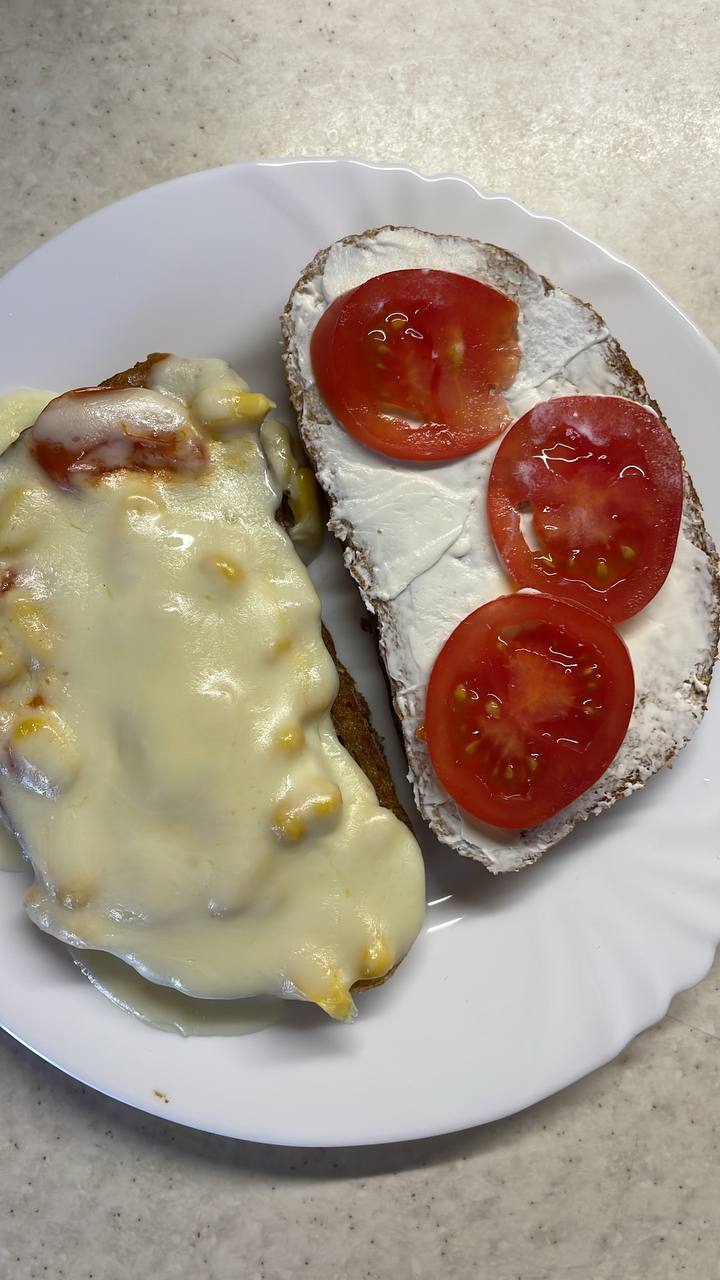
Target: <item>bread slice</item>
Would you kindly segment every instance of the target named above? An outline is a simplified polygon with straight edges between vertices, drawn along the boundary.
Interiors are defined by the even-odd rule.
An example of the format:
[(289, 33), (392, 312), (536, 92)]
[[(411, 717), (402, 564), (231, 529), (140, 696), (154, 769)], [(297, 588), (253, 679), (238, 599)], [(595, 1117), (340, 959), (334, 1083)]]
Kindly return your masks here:
[(330, 504), (330, 528), (345, 546), (344, 559), (377, 623), (378, 647), (386, 668), (418, 808), (440, 840), (495, 872), (515, 871), (533, 862), (583, 820), (633, 792), (671, 760), (688, 740), (705, 711), (718, 640), (720, 589), (717, 553), (705, 527), (701, 506), (687, 470), (682, 528), (673, 568), (664, 587), (642, 613), (621, 627), (633, 659), (637, 689), (636, 704), (625, 741), (608, 771), (592, 788), (556, 816), (532, 830), (504, 834), (478, 823), (455, 803), (436, 778), (422, 734), (425, 689), (435, 657), (459, 620), (509, 587), (496, 555), (485, 516), (486, 482), (498, 442), (467, 458), (428, 467), (379, 457), (349, 437), (326, 409), (313, 378), (308, 344), (319, 317), (336, 296), (385, 271), (413, 267), (443, 269), (468, 275), (500, 290), (518, 302), (522, 360), (514, 384), (503, 394), (516, 418), (540, 400), (576, 393), (621, 395), (661, 412), (629, 359), (595, 310), (552, 284), (507, 250), (467, 239), (387, 226), (345, 238), (316, 255), (296, 284), (281, 318), (288, 385), (305, 447)]

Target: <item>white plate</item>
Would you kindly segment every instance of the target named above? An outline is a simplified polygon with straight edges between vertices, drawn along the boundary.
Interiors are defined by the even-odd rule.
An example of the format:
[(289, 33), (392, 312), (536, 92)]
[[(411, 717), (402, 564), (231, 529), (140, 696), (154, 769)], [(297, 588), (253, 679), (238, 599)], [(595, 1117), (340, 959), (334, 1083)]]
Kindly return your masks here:
[[(640, 1030), (662, 1017), (671, 996), (706, 974), (720, 933), (720, 719), (715, 706), (673, 769), (575, 834), (534, 868), (498, 881), (426, 838), (430, 904), (425, 932), (390, 984), (360, 997), (360, 1019), (351, 1027), (335, 1025), (308, 1007), (294, 1006), (284, 1024), (247, 1038), (184, 1040), (146, 1027), (109, 1005), (23, 919), (20, 876), (0, 876), (0, 1020), (13, 1035), (59, 1067), (107, 1094), (186, 1125), (267, 1142), (314, 1145), (373, 1143), (437, 1134), (496, 1119), (550, 1094), (610, 1059)], [(0, 389), (23, 384), (63, 389), (102, 378), (156, 349), (224, 356), (285, 407), (277, 316), (299, 272), (320, 247), (343, 235), (388, 222), (494, 240), (599, 309), (662, 404), (701, 490), (711, 531), (720, 533), (720, 491), (708, 482), (720, 474), (720, 437), (715, 429), (720, 398), (720, 361), (707, 341), (641, 274), (558, 221), (532, 214), (508, 198), (483, 196), (464, 180), (343, 161), (301, 161), (240, 165), (190, 176), (140, 193), (92, 216), (38, 250), (0, 281)], [(370, 645), (356, 623), (360, 608), (334, 548), (327, 548), (316, 569), (331, 629), (391, 739), (386, 695)]]

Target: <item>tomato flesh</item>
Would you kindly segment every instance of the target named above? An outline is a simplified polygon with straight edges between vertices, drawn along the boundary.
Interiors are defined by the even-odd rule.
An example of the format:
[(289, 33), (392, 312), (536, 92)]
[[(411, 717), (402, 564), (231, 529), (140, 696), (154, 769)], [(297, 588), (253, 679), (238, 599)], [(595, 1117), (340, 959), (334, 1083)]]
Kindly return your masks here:
[(447, 272), (415, 269), (389, 272), (372, 279), (335, 300), (318, 321), (311, 343), (311, 358), (317, 386), (329, 409), (347, 432), (372, 449), (388, 456), (418, 460), (441, 460), (472, 453), (500, 433), (511, 419), (501, 392), (516, 376), (520, 355), (517, 340), (517, 305), (503, 294), (471, 278)]
[[(38, 464), (58, 486), (65, 488), (96, 482), (118, 471), (156, 472), (171, 471), (196, 476), (207, 467), (207, 448), (201, 436), (179, 419), (169, 425), (150, 411), (149, 415), (132, 397), (144, 393), (143, 389), (106, 386), (80, 389), (65, 393), (49, 403), (27, 435), (28, 448)], [(109, 404), (99, 428), (96, 405), (106, 400)], [(62, 431), (47, 425), (62, 414)]]
[(516, 830), (531, 827), (552, 817), (596, 782), (614, 758), (626, 733), (634, 702), (633, 668), (625, 644), (608, 621), (588, 610), (542, 594), (524, 593), (497, 598), (470, 614), (453, 632), (436, 660), (428, 686), (425, 732), (432, 763), (442, 783), (459, 804), (477, 819), (496, 827)]
[(682, 464), (677, 446), (665, 425), (652, 411), (634, 402), (611, 396), (573, 396), (550, 400), (534, 407), (511, 428), (499, 448), (491, 472), (488, 490), (488, 514), (497, 549), (516, 585), (538, 589), (587, 606), (615, 622), (629, 617), (643, 608), (662, 586), (672, 564), (680, 526), (683, 497)]

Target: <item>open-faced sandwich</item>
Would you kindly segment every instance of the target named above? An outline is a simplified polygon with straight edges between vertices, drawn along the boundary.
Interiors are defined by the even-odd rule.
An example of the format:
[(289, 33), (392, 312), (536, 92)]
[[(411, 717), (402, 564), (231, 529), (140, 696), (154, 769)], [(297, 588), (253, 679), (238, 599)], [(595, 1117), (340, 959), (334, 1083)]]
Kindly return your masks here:
[(397, 800), (363, 700), (322, 639), (319, 600), (286, 526), (301, 548), (318, 533), (313, 475), (296, 461), (288, 431), (266, 414), (272, 405), (219, 360), (155, 356), (102, 386), (72, 391), (51, 400), (3, 455), (0, 467), (0, 804), (36, 875), (25, 902), (32, 921), (72, 947), (108, 951), (152, 981), (203, 999), (275, 995), (312, 1001), (337, 1019), (353, 1015), (352, 988), (381, 980), (404, 958), (420, 927), (425, 909), (422, 858)]
[(658, 405), (597, 312), (542, 278), (515, 256), (490, 244), (386, 226), (340, 241), (318, 254), (297, 282), (282, 318), (287, 376), (304, 444), (331, 505), (330, 529), (345, 543), (345, 561), (377, 623), (377, 636), (403, 737), (418, 809), (442, 841), (497, 872), (516, 870), (540, 857), (578, 822), (640, 787), (685, 745), (705, 710), (718, 639), (718, 562), (692, 481)]

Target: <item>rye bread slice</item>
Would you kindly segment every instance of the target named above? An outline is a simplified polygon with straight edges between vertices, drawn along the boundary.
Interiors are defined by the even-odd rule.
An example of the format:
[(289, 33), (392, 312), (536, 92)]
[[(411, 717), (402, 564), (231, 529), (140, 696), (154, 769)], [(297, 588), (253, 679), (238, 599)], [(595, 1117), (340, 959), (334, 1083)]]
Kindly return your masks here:
[[(390, 581), (376, 546), (361, 527), (363, 494), (359, 449), (329, 414), (313, 380), (308, 344), (316, 320), (335, 295), (383, 271), (413, 266), (459, 271), (500, 289), (519, 304), (523, 356), (517, 380), (505, 395), (517, 416), (538, 399), (575, 392), (617, 394), (649, 406), (662, 416), (638, 372), (594, 308), (557, 288), (514, 255), (494, 245), (389, 226), (345, 238), (317, 254), (296, 283), (280, 321), (288, 386), (305, 448), (330, 504), (330, 528), (345, 546), (344, 558), (368, 609), (376, 615), (378, 648), (387, 670), (395, 713), (402, 732), (417, 806), (440, 840), (497, 872), (522, 869), (569, 833), (577, 822), (599, 812), (640, 787), (680, 751), (704, 713), (717, 650), (720, 619), (720, 583), (717, 553), (705, 526), (700, 501), (686, 469), (682, 531), (672, 581), (689, 589), (698, 613), (700, 639), (685, 661), (676, 662), (674, 687), (656, 688), (650, 678), (639, 678), (636, 705), (624, 744), (604, 777), (569, 807), (541, 826), (504, 837), (463, 814), (437, 781), (422, 735), (425, 675), (420, 688), (401, 602), (420, 579)], [(395, 483), (410, 493), (423, 468), (389, 465)], [(435, 654), (463, 614), (436, 625)], [(478, 488), (486, 478), (494, 451), (492, 445), (478, 456)], [(373, 455), (374, 477), (381, 480), (383, 460)], [(484, 601), (468, 596), (465, 614)], [(623, 629), (628, 633), (642, 625), (642, 615)], [(365, 500), (376, 497), (366, 482)]]

